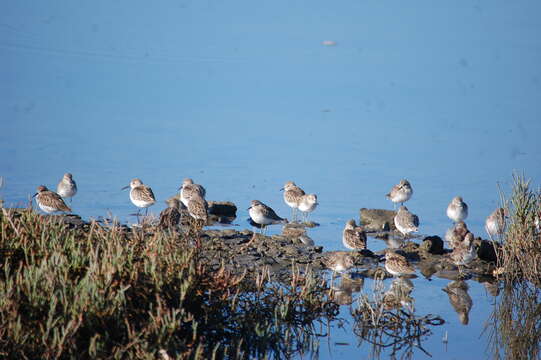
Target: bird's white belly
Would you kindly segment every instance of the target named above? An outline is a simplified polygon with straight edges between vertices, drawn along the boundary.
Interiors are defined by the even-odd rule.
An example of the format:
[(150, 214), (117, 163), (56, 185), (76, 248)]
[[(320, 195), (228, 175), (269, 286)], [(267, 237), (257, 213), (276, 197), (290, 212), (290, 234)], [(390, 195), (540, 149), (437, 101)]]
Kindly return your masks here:
[(130, 193), (130, 199), (135, 206), (141, 208), (146, 208), (154, 204), (154, 202), (150, 202), (133, 198)]
[(298, 207), (298, 209), (302, 212), (310, 212), (314, 211), (317, 206), (317, 203), (311, 204), (306, 203), (302, 202), (301, 202)]
[(56, 208), (44, 205), (38, 202), (38, 206), (39, 206), (41, 210), (47, 213), (52, 213), (59, 210), (56, 209)]
[(76, 188), (72, 188), (70, 189), (59, 189), (59, 191), (57, 192), (60, 196), (65, 198), (66, 197), (72, 197), (76, 194), (77, 190)]
[(394, 195), (391, 199), (392, 202), (397, 203), (402, 203), (407, 201), (411, 198), (412, 192), (410, 191), (399, 191), (398, 193)]
[(258, 211), (257, 211), (252, 208), (249, 210), (249, 214), (253, 221), (258, 224), (263, 225), (268, 225), (272, 223), (272, 219), (266, 217)]

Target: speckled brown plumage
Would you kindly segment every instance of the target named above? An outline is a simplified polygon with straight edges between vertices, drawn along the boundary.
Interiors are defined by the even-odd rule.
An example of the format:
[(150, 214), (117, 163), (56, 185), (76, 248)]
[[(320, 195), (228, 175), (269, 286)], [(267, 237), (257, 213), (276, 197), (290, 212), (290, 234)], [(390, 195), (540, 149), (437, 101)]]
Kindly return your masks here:
[(37, 192), (34, 196), (37, 202), (40, 209), (47, 213), (50, 213), (59, 211), (70, 212), (71, 210), (65, 203), (60, 195), (57, 194), (57, 193), (50, 191), (46, 186), (42, 185), (37, 188)]
[(161, 212), (160, 215), (159, 226), (164, 229), (177, 227), (180, 222), (181, 214), (179, 210), (180, 206), (180, 201), (176, 198), (172, 198), (167, 201), (168, 207)]
[(354, 250), (363, 250), (367, 248), (367, 239), (366, 234), (363, 230), (359, 229), (356, 225), (355, 220), (352, 219), (347, 222), (343, 231), (342, 241), (344, 246), (349, 249)]

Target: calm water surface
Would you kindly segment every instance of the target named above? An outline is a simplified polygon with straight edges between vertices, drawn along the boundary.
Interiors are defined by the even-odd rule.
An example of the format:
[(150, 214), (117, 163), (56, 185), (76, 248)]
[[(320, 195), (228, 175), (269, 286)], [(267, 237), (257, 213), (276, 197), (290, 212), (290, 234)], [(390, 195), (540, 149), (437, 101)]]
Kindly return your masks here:
[[(8, 205), (24, 205), (40, 183), (54, 188), (64, 172), (72, 172), (80, 188), (72, 208), (85, 218), (112, 215), (131, 223), (134, 209), (126, 193), (119, 190), (136, 176), (152, 187), (160, 203), (150, 209), (157, 214), (166, 205), (161, 201), (174, 194), (184, 176), (206, 186), (209, 200), (231, 200), (239, 206), (237, 228), (245, 228), (249, 201), (256, 198), (273, 207), (281, 216), (291, 216), (279, 190), (285, 181), (293, 180), (307, 191), (318, 194), (320, 205), (312, 218), (322, 225), (309, 233), (326, 250), (341, 249), (341, 231), (346, 220), (357, 217), (360, 207), (393, 208), (383, 195), (402, 178), (410, 179), (415, 192), (407, 207), (421, 218), (421, 233), (443, 235), (450, 224), (444, 211), (452, 196), (461, 195), (470, 206), (468, 224), (474, 233), (484, 236), (484, 218), (499, 204), (498, 185), (507, 192), (513, 170), (523, 171), (537, 186), (541, 177), (539, 135), (541, 131), (541, 4), (534, 1), (467, 1), (462, 3), (349, 1), (337, 3), (322, 1), (227, 2), (203, 1), (167, 1), (156, 4), (129, 1), (78, 3), (62, 1), (51, 3), (10, 2), (0, 5), (0, 174), (7, 181), (0, 194)], [(422, 277), (414, 280), (417, 313), (440, 314), (446, 321), (423, 345), (437, 359), (491, 358), (487, 337), (481, 334), (495, 301), (480, 283), (468, 281), (473, 304), (469, 325), (461, 325), (442, 289), (449, 281), (436, 278), (429, 282)], [(363, 358), (370, 352), (367, 346), (358, 347), (350, 328), (333, 328), (329, 344), (321, 343), (320, 359)], [(369, 247), (374, 250), (385, 248), (382, 241), (369, 239)], [(450, 339), (447, 347), (440, 341), (446, 331)], [(325, 40), (336, 41), (335, 47), (322, 45)], [(372, 291), (369, 280), (362, 291)], [(429, 358), (419, 351), (415, 357)]]

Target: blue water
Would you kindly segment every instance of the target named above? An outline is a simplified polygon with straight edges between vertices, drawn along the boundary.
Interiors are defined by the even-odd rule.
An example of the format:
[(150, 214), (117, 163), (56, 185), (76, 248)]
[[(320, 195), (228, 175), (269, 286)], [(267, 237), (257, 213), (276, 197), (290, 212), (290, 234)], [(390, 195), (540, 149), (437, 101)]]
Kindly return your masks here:
[[(319, 196), (320, 206), (311, 218), (322, 225), (309, 233), (325, 250), (341, 249), (340, 236), (344, 222), (357, 216), (360, 207), (393, 208), (383, 195), (403, 177), (411, 181), (415, 192), (407, 207), (421, 218), (421, 233), (443, 235), (450, 224), (444, 211), (452, 196), (461, 195), (470, 206), (468, 225), (475, 234), (484, 235), (484, 218), (499, 204), (498, 185), (507, 192), (513, 171), (524, 172), (537, 186), (541, 177), (539, 136), (541, 129), (541, 25), (539, 1), (472, 1), (443, 3), (430, 1), (281, 1), (265, 2), (165, 1), (157, 3), (106, 0), (90, 2), (12, 2), (0, 4), (0, 175), (7, 181), (0, 193), (7, 205), (24, 205), (40, 183), (54, 188), (64, 172), (72, 172), (80, 188), (72, 208), (85, 218), (112, 215), (131, 223), (134, 210), (127, 193), (119, 190), (136, 176), (152, 187), (160, 203), (150, 209), (156, 214), (166, 205), (161, 201), (172, 195), (186, 176), (206, 186), (208, 200), (231, 200), (239, 206), (238, 228), (249, 227), (245, 221), (250, 200), (259, 198), (285, 217), (291, 216), (279, 190), (288, 179)], [(440, 314), (450, 322), (436, 331), (449, 331), (449, 344), (446, 352), (438, 332), (429, 341), (428, 350), (438, 358), (456, 358), (458, 349), (475, 359), (489, 357), (481, 331), (491, 309), (480, 284), (469, 282), (474, 303), (469, 326), (461, 326), (441, 289), (447, 281), (421, 279), (415, 280), (416, 309)], [(354, 345), (335, 347), (332, 355), (321, 349), (321, 359), (353, 357), (360, 351)], [(382, 242), (371, 239), (368, 246), (376, 250), (383, 248)], [(336, 46), (322, 45), (326, 41), (336, 41)]]

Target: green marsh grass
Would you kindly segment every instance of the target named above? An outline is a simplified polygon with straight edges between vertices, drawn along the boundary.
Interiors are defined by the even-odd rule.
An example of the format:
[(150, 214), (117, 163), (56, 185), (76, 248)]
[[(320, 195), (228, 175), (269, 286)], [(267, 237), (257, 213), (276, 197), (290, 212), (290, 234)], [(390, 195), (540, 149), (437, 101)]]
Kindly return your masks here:
[(337, 305), (327, 300), (325, 282), (310, 272), (293, 267), (290, 284), (275, 284), (268, 269), (262, 269), (254, 279), (232, 274), (224, 268), (211, 272), (200, 259), (206, 244), (198, 248), (193, 245), (196, 240), (175, 232), (153, 230), (145, 227), (131, 231), (116, 225), (105, 227), (94, 222), (82, 229), (71, 229), (51, 216), (41, 216), (29, 210), (17, 211), (3, 209), (0, 218), (0, 359), (154, 359), (158, 358), (189, 359), (286, 358), (297, 352), (314, 351), (318, 345), (316, 324), (333, 319), (338, 314)]

